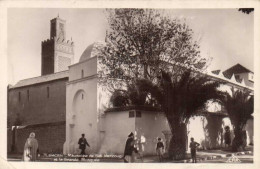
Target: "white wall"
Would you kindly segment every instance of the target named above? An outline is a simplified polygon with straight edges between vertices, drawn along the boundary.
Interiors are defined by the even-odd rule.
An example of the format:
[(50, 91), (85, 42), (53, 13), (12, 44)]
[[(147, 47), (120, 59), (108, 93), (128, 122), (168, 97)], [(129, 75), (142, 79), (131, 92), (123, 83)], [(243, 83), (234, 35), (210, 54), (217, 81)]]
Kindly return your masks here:
[(146, 139), (146, 141), (144, 155), (156, 155), (156, 153), (155, 149), (158, 137), (160, 137), (163, 141), (165, 147), (165, 141), (166, 141), (163, 133), (161, 131), (170, 130), (167, 120), (164, 114), (165, 113), (160, 112), (148, 111), (141, 111), (141, 117), (136, 117), (136, 127), (137, 137), (140, 138), (140, 135), (144, 135)]
[(87, 60), (80, 63), (75, 64), (69, 67), (69, 81), (71, 81), (83, 78), (81, 76), (81, 72), (83, 69), (84, 73), (84, 77), (93, 76), (91, 75), (96, 75), (97, 73), (97, 57), (92, 57)]
[(105, 137), (104, 141), (101, 146), (100, 153), (113, 154), (123, 154), (124, 152), (125, 144), (128, 137), (128, 134), (135, 131), (135, 118), (129, 118), (129, 114), (128, 111), (119, 111), (115, 112), (107, 112), (105, 115)]
[[(66, 141), (64, 145), (64, 154), (73, 153), (77, 154), (81, 152), (78, 148), (78, 139), (82, 136), (80, 135), (84, 133), (87, 140), (91, 147), (92, 148), (85, 150), (90, 153), (98, 151), (98, 143), (99, 139), (98, 126), (97, 98), (97, 87), (96, 66), (96, 58), (92, 58), (87, 61), (74, 66), (70, 67), (69, 74), (69, 81), (66, 87)], [(81, 78), (81, 70), (84, 69), (89, 71), (85, 72), (85, 77)]]
[(144, 155), (149, 155), (153, 154), (154, 155), (156, 154), (155, 147), (157, 142), (157, 138), (160, 137), (165, 141), (164, 135), (163, 135), (162, 131), (169, 130), (169, 126), (163, 113), (154, 112), (150, 111), (141, 111), (142, 117), (133, 117), (129, 118), (129, 111), (117, 111), (115, 112), (107, 112), (105, 115), (105, 138), (103, 144), (102, 142), (100, 153), (117, 154), (124, 154), (125, 143), (128, 135), (131, 131), (136, 134), (136, 138), (140, 139), (140, 136), (143, 135), (146, 139)]

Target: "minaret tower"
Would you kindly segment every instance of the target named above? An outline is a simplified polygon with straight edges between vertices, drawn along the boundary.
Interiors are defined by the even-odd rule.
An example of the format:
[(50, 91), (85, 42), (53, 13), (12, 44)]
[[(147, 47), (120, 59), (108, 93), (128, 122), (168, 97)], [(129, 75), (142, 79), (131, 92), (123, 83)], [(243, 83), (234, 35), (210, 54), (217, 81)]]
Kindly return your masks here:
[(73, 64), (74, 58), (74, 43), (70, 40), (66, 40), (66, 21), (62, 19), (57, 16), (57, 17), (51, 20), (50, 23), (50, 39), (48, 39), (44, 41), (42, 41), (42, 63), (41, 74), (43, 75), (50, 74), (62, 71), (67, 70), (69, 65)]

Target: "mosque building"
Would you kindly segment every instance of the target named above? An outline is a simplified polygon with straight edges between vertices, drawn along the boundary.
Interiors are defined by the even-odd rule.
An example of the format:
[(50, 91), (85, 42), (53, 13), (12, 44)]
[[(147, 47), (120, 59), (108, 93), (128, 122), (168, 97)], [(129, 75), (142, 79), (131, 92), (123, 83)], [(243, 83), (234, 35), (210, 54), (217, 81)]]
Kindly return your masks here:
[[(169, 139), (169, 127), (166, 118), (162, 112), (156, 108), (140, 106), (132, 106), (124, 108), (108, 108), (109, 102), (107, 91), (104, 91), (98, 80), (99, 62), (97, 55), (99, 47), (104, 43), (96, 42), (87, 47), (81, 56), (78, 63), (74, 63), (74, 42), (66, 39), (66, 21), (57, 16), (50, 21), (51, 28), (50, 33), (50, 39), (42, 41), (41, 71), (41, 76), (22, 80), (15, 84), (8, 86), (8, 145), (8, 152), (23, 152), (23, 147), (30, 132), (35, 132), (39, 145), (39, 149), (40, 153), (53, 153), (76, 154), (80, 152), (78, 144), (78, 140), (83, 132), (91, 148), (87, 150), (91, 153), (122, 154), (127, 136), (131, 132), (135, 132), (136, 137), (144, 136), (146, 143), (146, 150), (145, 154), (155, 154), (154, 149), (157, 137), (161, 137), (166, 143)], [(210, 72), (209, 76), (215, 79), (227, 81), (226, 89), (229, 91), (231, 86), (241, 89), (246, 88), (253, 92), (253, 72), (240, 65), (240, 63), (223, 72), (219, 70)], [(197, 129), (203, 134), (201, 121), (193, 118), (190, 122), (189, 126), (189, 137), (193, 136), (194, 132), (199, 132), (191, 130), (193, 125), (201, 126)], [(247, 127), (249, 142), (253, 143), (253, 120), (250, 121)], [(218, 106), (214, 105), (207, 111), (216, 113), (224, 111)], [(204, 135), (202, 134), (195, 138), (198, 141), (203, 140)], [(228, 124), (225, 124), (231, 126), (230, 121), (226, 120)]]

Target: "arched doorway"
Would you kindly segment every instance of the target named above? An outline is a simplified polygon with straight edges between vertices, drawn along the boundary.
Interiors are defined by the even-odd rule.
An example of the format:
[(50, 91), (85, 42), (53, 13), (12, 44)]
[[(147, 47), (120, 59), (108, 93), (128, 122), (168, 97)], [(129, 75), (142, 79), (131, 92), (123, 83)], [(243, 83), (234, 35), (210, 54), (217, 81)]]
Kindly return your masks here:
[(85, 127), (86, 119), (87, 101), (86, 96), (87, 98), (87, 95), (85, 91), (81, 89), (75, 93), (75, 94), (73, 98), (72, 105), (72, 112), (71, 117), (73, 122), (69, 125), (70, 130), (71, 146), (69, 147), (73, 147), (73, 151), (74, 153), (78, 153), (78, 143), (77, 145), (78, 140), (81, 136), (81, 134), (86, 132), (86, 125)]

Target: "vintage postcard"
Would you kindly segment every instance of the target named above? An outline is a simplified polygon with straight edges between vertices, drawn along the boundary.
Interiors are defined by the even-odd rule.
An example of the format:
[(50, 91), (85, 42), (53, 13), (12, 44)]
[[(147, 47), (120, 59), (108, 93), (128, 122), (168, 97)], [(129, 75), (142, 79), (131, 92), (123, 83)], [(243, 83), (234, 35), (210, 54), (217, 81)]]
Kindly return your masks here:
[(258, 94), (259, 48), (259, 1), (234, 1), (218, 3), (217, 1), (137, 1), (133, 2), (123, 1), (55, 1), (51, 2), (35, 1), (1, 1), (1, 57), (3, 61), (1, 85), (1, 102), (2, 130), (1, 159), (0, 168), (20, 168), (52, 166), (66, 168), (72, 167), (83, 168), (87, 166), (104, 168), (136, 166), (141, 168), (152, 167), (177, 167), (184, 168), (194, 166), (207, 168), (212, 167), (257, 168), (259, 164), (257, 146), (259, 149), (259, 135), (257, 131), (257, 123), (259, 107), (257, 103)]

